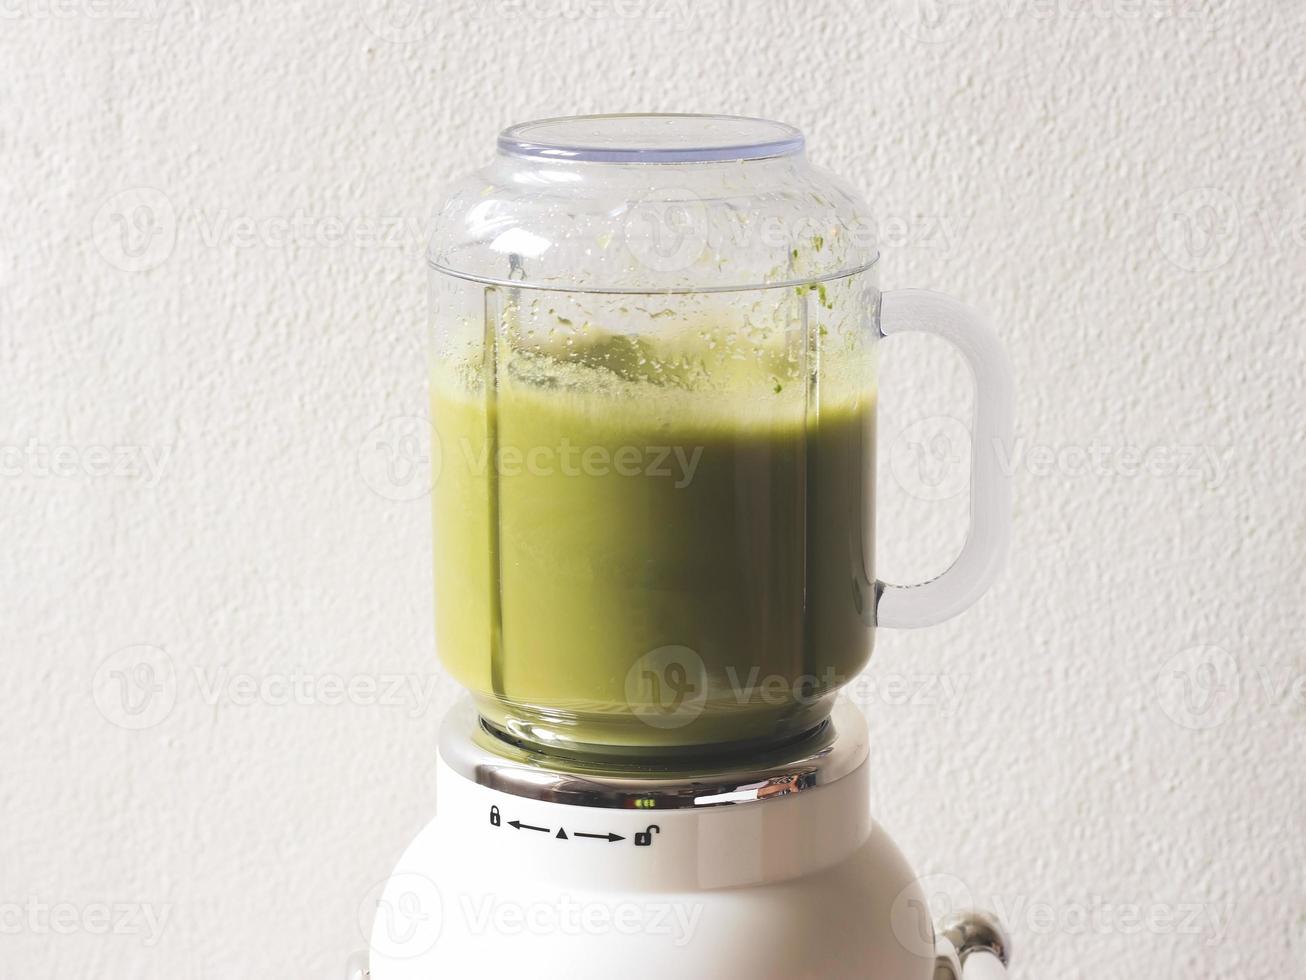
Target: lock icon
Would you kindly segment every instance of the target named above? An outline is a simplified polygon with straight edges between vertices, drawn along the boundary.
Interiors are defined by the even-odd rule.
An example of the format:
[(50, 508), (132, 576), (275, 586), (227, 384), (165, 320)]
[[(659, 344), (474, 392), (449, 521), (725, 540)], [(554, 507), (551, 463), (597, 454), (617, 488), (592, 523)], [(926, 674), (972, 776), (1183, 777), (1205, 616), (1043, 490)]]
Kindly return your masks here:
[(634, 842), (636, 846), (651, 846), (652, 842), (652, 833), (656, 832), (660, 833), (660, 827), (656, 825), (649, 825), (646, 831), (636, 833)]
[(490, 809), (489, 819), (492, 826), (497, 827), (501, 826), (501, 818), (499, 808), (493, 805)]

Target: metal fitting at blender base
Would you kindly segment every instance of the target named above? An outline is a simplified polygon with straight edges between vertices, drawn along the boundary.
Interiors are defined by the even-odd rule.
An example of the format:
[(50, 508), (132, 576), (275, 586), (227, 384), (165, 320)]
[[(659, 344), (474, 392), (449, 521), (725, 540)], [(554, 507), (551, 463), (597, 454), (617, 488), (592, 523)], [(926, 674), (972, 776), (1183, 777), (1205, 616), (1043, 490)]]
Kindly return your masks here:
[(1009, 935), (999, 919), (991, 913), (981, 910), (967, 910), (950, 915), (941, 922), (937, 930), (939, 951), (936, 963), (935, 980), (964, 980), (966, 962), (975, 954), (983, 954), (997, 960), (1003, 972), (1010, 966), (1011, 944)]
[(601, 764), (553, 758), (502, 737), (485, 725), (468, 699), (451, 709), (440, 734), (440, 756), (454, 772), (482, 786), (526, 799), (607, 808), (688, 809), (759, 802), (832, 784), (856, 770), (868, 757), (868, 739), (865, 719), (857, 708), (843, 699), (837, 702), (829, 718), (812, 732), (785, 747), (771, 751), (745, 765), (676, 770), (675, 774), (662, 774), (654, 767), (615, 763)]

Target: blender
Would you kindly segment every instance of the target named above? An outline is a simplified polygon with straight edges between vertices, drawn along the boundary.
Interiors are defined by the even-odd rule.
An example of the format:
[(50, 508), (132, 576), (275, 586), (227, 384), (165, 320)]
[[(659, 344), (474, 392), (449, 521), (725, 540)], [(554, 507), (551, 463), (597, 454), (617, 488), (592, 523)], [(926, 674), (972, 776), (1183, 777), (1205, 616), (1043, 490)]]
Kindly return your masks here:
[[(901, 979), (1004, 976), (1009, 943), (994, 918), (964, 911), (936, 930), (925, 891), (870, 811), (865, 718), (838, 694), (868, 663), (877, 627), (915, 628), (943, 621), (974, 603), (1001, 569), (1008, 538), (1010, 490), (995, 447), (1011, 435), (1011, 383), (1005, 355), (989, 326), (959, 302), (931, 292), (879, 290), (875, 221), (856, 191), (807, 160), (803, 134), (783, 123), (732, 116), (636, 114), (545, 119), (503, 131), (494, 160), (448, 189), (428, 252), (436, 639), (442, 664), (469, 694), (444, 720), (437, 753), (437, 811), (378, 892), (367, 965), (373, 980), (422, 980), (450, 976)], [(934, 580), (904, 587), (877, 580), (874, 570), (876, 369), (880, 338), (911, 331), (939, 336), (958, 348), (974, 374), (969, 535), (956, 561)]]

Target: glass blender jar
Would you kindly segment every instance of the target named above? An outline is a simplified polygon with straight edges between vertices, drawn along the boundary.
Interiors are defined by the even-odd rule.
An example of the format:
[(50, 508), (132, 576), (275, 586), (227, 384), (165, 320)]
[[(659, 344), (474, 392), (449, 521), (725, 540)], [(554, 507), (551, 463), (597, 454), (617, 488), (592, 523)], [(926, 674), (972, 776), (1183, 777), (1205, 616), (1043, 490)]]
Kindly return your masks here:
[[(1011, 428), (1006, 360), (990, 330), (960, 304), (932, 293), (879, 291), (874, 219), (854, 190), (808, 161), (801, 132), (780, 123), (740, 117), (657, 114), (549, 119), (515, 126), (502, 133), (494, 161), (454, 184), (441, 207), (429, 253), (433, 459), (440, 463), (433, 491), (437, 644), (444, 667), (471, 693), (482, 722), (496, 735), (531, 750), (571, 759), (669, 765), (758, 753), (796, 741), (824, 725), (838, 692), (868, 663), (876, 626), (918, 627), (955, 615), (984, 591), (1004, 559), (1010, 494), (993, 447)], [(876, 369), (880, 337), (907, 330), (927, 331), (955, 342), (976, 373), (971, 532), (954, 566), (933, 581), (907, 588), (878, 582), (874, 572)]]

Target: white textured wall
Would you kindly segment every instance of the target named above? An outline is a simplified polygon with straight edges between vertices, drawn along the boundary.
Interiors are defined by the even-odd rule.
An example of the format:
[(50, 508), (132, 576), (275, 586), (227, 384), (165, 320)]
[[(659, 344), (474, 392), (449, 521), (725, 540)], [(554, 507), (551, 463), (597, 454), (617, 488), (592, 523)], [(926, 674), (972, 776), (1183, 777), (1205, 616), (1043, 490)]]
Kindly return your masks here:
[[(1004, 912), (1018, 940), (1019, 978), (1306, 977), (1306, 697), (1303, 618), (1306, 235), (1306, 17), (1301, 4), (1252, 0), (1012, 0), (919, 13), (915, 3), (735, 2), (668, 0), (493, 0), (435, 3), (406, 29), (381, 4), (118, 0), (3, 0), (0, 12), (0, 642), (0, 975), (7, 977), (337, 977), (362, 939), (358, 905), (432, 811), (432, 752), (441, 710), (457, 692), (433, 665), (427, 505), (386, 495), (366, 436), (386, 420), (424, 411), (422, 227), (438, 183), (486, 159), (501, 126), (535, 116), (609, 110), (721, 110), (782, 118), (805, 129), (815, 158), (861, 186), (885, 222), (884, 284), (941, 288), (990, 313), (1009, 345), (1019, 385), (1014, 548), (1006, 577), (977, 607), (941, 629), (884, 636), (859, 694), (873, 729), (877, 811), (942, 900), (961, 892)], [(895, 338), (885, 349), (880, 571), (898, 581), (939, 568), (960, 538), (965, 501), (924, 502), (911, 494), (947, 472), (913, 470), (907, 443), (951, 431), (939, 416), (966, 416), (967, 383), (953, 356), (935, 344)], [(401, 677), (413, 686), (377, 705), (363, 690), (339, 705), (329, 688), (285, 702), (279, 680)], [(146, 682), (158, 688), (143, 715), (123, 713), (120, 675)], [(102, 922), (102, 906), (134, 905), (164, 920), (157, 936), (143, 918)], [(401, 217), (395, 248), (366, 231)], [(136, 476), (102, 472), (120, 457), (136, 460)], [(122, 235), (121, 216), (154, 220)]]

